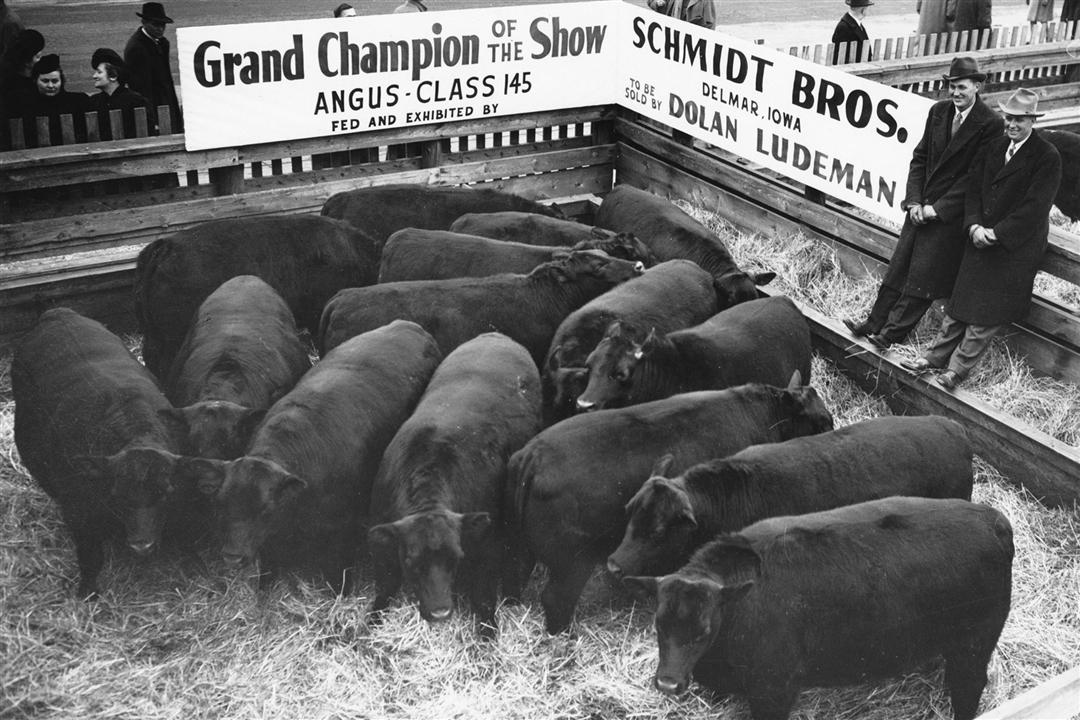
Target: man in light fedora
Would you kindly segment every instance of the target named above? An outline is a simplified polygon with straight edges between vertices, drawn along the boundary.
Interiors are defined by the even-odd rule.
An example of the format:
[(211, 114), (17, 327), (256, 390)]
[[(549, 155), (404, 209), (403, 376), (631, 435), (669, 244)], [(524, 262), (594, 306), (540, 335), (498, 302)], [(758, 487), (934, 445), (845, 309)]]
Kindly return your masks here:
[(948, 73), (942, 75), (949, 85), (949, 98), (935, 103), (930, 109), (922, 137), (913, 152), (902, 208), (907, 212), (900, 236), (869, 316), (861, 322), (845, 318), (845, 323), (855, 337), (865, 337), (882, 350), (905, 339), (916, 326), (934, 301), (950, 295), (963, 253), (966, 236), (963, 223), (968, 172), (980, 150), (1002, 134), (1001, 118), (979, 98), (979, 92), (986, 77), (973, 57), (958, 57), (953, 59)]
[(1033, 129), (1037, 118), (1043, 114), (1038, 111), (1038, 94), (1022, 87), (999, 105), (1004, 117), (1005, 134), (988, 144), (972, 166), (965, 205), (964, 228), (968, 238), (951, 298), (939, 333), (923, 356), (905, 366), (915, 372), (944, 368), (937, 383), (951, 391), (969, 375), (995, 335), (1007, 324), (1022, 320), (1027, 313), (1035, 277), (1048, 241), (1049, 213), (1061, 179), (1061, 158), (1056, 148)]
[[(846, 63), (872, 60), (872, 53), (869, 46), (869, 37), (863, 23), (868, 7), (874, 4), (871, 0), (845, 0), (849, 8), (839, 22), (834, 30), (831, 41), (834, 45), (832, 60), (833, 65)], [(843, 49), (847, 43), (854, 43), (846, 53)]]
[(124, 61), (130, 88), (145, 97), (152, 107), (169, 106), (170, 132), (177, 133), (183, 130), (181, 113), (170, 64), (170, 44), (165, 35), (166, 24), (175, 22), (166, 15), (163, 5), (157, 2), (147, 2), (142, 5), (142, 11), (135, 14), (141, 18), (141, 27), (136, 30), (126, 44), (124, 51)]

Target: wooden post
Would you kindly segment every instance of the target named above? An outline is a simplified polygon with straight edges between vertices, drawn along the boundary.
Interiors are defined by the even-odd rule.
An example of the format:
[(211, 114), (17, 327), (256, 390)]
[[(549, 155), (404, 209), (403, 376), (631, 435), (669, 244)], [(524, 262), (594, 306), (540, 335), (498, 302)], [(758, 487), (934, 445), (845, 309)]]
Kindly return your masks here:
[(433, 168), (442, 165), (442, 149), (440, 140), (432, 140), (421, 143), (421, 168)]
[(243, 188), (243, 164), (229, 166), (210, 168), (209, 173), (210, 180), (214, 187), (217, 195), (231, 195), (240, 193)]

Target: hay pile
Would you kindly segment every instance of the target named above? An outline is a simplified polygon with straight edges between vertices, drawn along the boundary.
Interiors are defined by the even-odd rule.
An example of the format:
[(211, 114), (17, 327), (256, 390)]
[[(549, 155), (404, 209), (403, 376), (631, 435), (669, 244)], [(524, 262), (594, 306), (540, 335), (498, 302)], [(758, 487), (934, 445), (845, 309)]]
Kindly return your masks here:
[[(737, 233), (723, 217), (679, 201), (677, 205), (725, 239), (739, 265), (753, 271), (772, 270), (778, 275), (768, 288), (788, 295), (833, 318), (852, 317), (862, 319), (873, 304), (879, 282), (871, 276), (853, 277), (844, 274), (834, 251), (825, 244), (801, 235), (773, 237)], [(1070, 445), (1080, 446), (1080, 386), (1034, 375), (1024, 360), (1012, 353), (1003, 341), (997, 338), (963, 388), (998, 409)], [(907, 343), (894, 345), (890, 350), (897, 357), (914, 358), (933, 341), (943, 315), (937, 303), (921, 322)], [(1080, 287), (1040, 273), (1036, 283), (1036, 292), (1080, 313)]]
[[(72, 546), (55, 506), (24, 473), (13, 445), (13, 415), (7, 357), (0, 364), (0, 717), (184, 719), (207, 718), (670, 718), (742, 720), (750, 716), (742, 699), (713, 698), (696, 690), (674, 701), (650, 689), (657, 654), (649, 610), (633, 606), (596, 576), (579, 607), (575, 636), (547, 637), (538, 601), (539, 571), (522, 606), (499, 608), (500, 636), (493, 644), (478, 643), (465, 602), (450, 623), (434, 626), (425, 623), (409, 600), (396, 601), (381, 627), (368, 627), (363, 616), (374, 589), (366, 584), (356, 596), (340, 599), (321, 586), (293, 577), (259, 594), (243, 578), (226, 582), (210, 552), (200, 561), (166, 554), (143, 564), (118, 549), (111, 553), (101, 577), (103, 599), (91, 605), (72, 599), (76, 568)], [(1080, 520), (1077, 513), (1044, 508), (980, 466), (975, 497), (1007, 514), (1017, 534), (1013, 610), (992, 664), (982, 707), (987, 709), (1080, 662)], [(793, 719), (868, 718), (874, 720), (911, 720), (950, 717), (939, 665), (884, 683), (804, 692)], [(842, 425), (888, 412), (882, 402), (861, 393), (820, 359), (814, 358), (815, 383)]]

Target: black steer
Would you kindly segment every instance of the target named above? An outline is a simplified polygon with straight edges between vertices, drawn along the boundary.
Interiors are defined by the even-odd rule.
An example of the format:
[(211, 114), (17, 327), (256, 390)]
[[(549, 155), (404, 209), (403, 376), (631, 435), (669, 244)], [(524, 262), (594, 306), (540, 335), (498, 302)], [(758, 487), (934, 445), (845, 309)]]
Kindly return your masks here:
[(369, 234), (382, 246), (394, 232), (407, 227), (447, 231), (459, 216), (473, 212), (483, 213), (513, 210), (561, 218), (560, 210), (515, 195), (487, 188), (436, 186), (413, 184), (392, 184), (355, 189), (334, 194), (323, 204), (321, 215), (345, 221)]
[[(479, 236), (447, 231), (406, 228), (393, 234), (382, 251), (379, 275), (379, 283), (413, 280), (429, 280), (468, 277), (482, 277), (506, 273), (524, 274), (568, 251), (564, 248), (545, 247), (495, 240)], [(633, 236), (613, 234), (586, 239), (573, 246), (571, 250), (600, 250), (613, 257), (643, 262), (647, 267), (653, 265), (651, 252)]]
[(340, 288), (369, 285), (377, 281), (378, 255), (374, 240), (349, 225), (326, 218), (303, 216), (280, 216), (216, 220), (149, 243), (138, 255), (134, 285), (135, 312), (140, 331), (144, 333), (143, 354), (145, 363), (160, 378), (167, 373), (201, 303), (226, 280), (237, 275), (255, 275), (271, 286), (289, 305), (299, 326), (315, 332), (325, 302)]
[(722, 692), (747, 695), (753, 720), (783, 720), (788, 717), (802, 687), (848, 684), (912, 671), (928, 660), (942, 655), (955, 720), (974, 719), (987, 678), (986, 668), (1010, 609), (1011, 569), (1014, 550), (1010, 522), (994, 508), (961, 500), (893, 497), (812, 514), (768, 519), (704, 545), (678, 573), (658, 578), (627, 578), (626, 582), (637, 594), (658, 599), (655, 623), (660, 656), (654, 684), (665, 693), (682, 692), (692, 679)]
[(797, 377), (788, 389), (757, 385), (747, 385), (720, 391), (690, 393), (631, 407), (574, 416), (544, 430), (511, 458), (507, 501), (513, 503), (518, 526), (518, 557), (530, 554), (549, 568), (549, 580), (541, 595), (549, 633), (560, 632), (569, 626), (577, 600), (595, 566), (602, 563), (618, 544), (625, 526), (624, 506), (647, 479), (654, 460), (665, 452), (674, 455), (673, 467), (680, 470), (708, 459), (729, 454), (754, 444), (779, 441), (832, 429), (832, 417), (812, 387), (795, 387)]
[(243, 454), (253, 431), (271, 405), (292, 389), (311, 365), (306, 349), (299, 339), (292, 312), (274, 289), (257, 277), (242, 275), (226, 281), (202, 303), (165, 382), (165, 395), (177, 409), (172, 411), (174, 417), (187, 431), (187, 446), (184, 454), (223, 460), (233, 459)]
[[(595, 298), (570, 314), (561, 322), (552, 339), (543, 367), (544, 422), (549, 425), (573, 414), (581, 382), (587, 375), (586, 360), (613, 321), (629, 322), (666, 332), (698, 323), (716, 313), (716, 296), (711, 276), (695, 264), (685, 260), (669, 260), (647, 270), (641, 277), (635, 278)], [(778, 383), (782, 385), (792, 375), (789, 371)]]
[(962, 425), (940, 416), (886, 417), (867, 420), (826, 433), (749, 447), (731, 456), (698, 464), (674, 478), (666, 478), (666, 457), (653, 468), (653, 475), (626, 505), (628, 524), (621, 544), (609, 558), (607, 568), (614, 576), (667, 573), (683, 565), (695, 549), (722, 532), (733, 532), (767, 517), (814, 512), (894, 495), (970, 499), (973, 479), (972, 448)]
[(616, 233), (605, 229), (587, 225), (578, 222), (525, 212), (506, 211), (487, 213), (468, 213), (455, 220), (449, 228), (455, 232), (471, 234), (499, 240), (538, 246), (571, 246), (594, 237), (614, 237)]
[(713, 275), (717, 285), (716, 289), (720, 309), (760, 297), (755, 285), (765, 285), (776, 276), (772, 272), (750, 275), (740, 269), (720, 238), (670, 202), (649, 192), (626, 185), (619, 185), (605, 196), (596, 215), (596, 225), (615, 231), (633, 233), (648, 245), (659, 261), (681, 258), (693, 261)]
[(477, 278), (398, 282), (341, 291), (330, 300), (323, 314), (319, 337), (319, 349), (324, 353), (351, 337), (399, 318), (417, 322), (434, 336), (445, 355), (461, 344), (486, 332), (501, 332), (525, 346), (539, 366), (558, 325), (570, 312), (614, 286), (645, 271), (642, 263), (614, 259), (598, 251), (580, 251), (538, 267), (527, 275), (508, 274)]
[(14, 438), (21, 459), (39, 485), (58, 503), (65, 522), (74, 539), (80, 573), (79, 596), (85, 598), (97, 596), (97, 578), (103, 563), (103, 541), (124, 530), (129, 547), (141, 556), (150, 553), (160, 540), (168, 495), (183, 482), (183, 467), (177, 456), (182, 440), (163, 412), (172, 408), (150, 373), (130, 353), (122, 341), (97, 322), (63, 307), (45, 311), (18, 346), (12, 361), (12, 387), (15, 404)]
[(372, 612), (382, 611), (405, 580), (415, 586), (421, 614), (428, 621), (448, 619), (452, 611), (452, 584), (459, 575), (481, 624), (481, 633), (489, 637), (494, 633), (498, 581), (504, 560), (501, 506), (509, 456), (540, 430), (539, 379), (535, 364), (524, 348), (500, 333), (484, 334), (458, 347), (439, 366), (412, 416), (404, 423), (385, 452), (373, 485), (370, 515), (375, 524), (368, 533), (369, 547), (374, 562), (377, 590)]
[(318, 362), (287, 395), (272, 406), (254, 435), (246, 455), (230, 462), (194, 458), (189, 462), (200, 474), (199, 489), (214, 497), (225, 526), (224, 556), (227, 563), (236, 567), (259, 559), (267, 576), (286, 566), (314, 566), (320, 568), (329, 584), (339, 592), (346, 588), (345, 573), (354, 558), (356, 523), (369, 503), (371, 484), (385, 448), (416, 405), (442, 356), (432, 338), (415, 323), (395, 322), (346, 342)]
[(1080, 135), (1072, 132), (1057, 130), (1046, 130), (1039, 128), (1039, 134), (1054, 145), (1062, 158), (1062, 176), (1058, 191), (1053, 204), (1073, 222), (1080, 221)]
[(782, 296), (748, 301), (722, 311), (701, 324), (660, 335), (665, 329), (636, 322), (612, 324), (587, 359), (588, 377), (585, 390), (577, 400), (577, 411), (584, 411), (635, 404), (695, 390), (718, 389), (753, 382), (775, 385), (783, 384), (797, 370), (809, 385), (811, 345), (809, 327), (803, 315), (791, 300)]

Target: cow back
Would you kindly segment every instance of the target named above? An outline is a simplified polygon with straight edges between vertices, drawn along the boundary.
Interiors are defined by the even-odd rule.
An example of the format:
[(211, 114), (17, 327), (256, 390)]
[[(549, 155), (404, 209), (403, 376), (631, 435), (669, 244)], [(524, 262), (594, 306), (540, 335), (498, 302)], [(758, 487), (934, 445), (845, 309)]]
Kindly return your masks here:
[(437, 230), (448, 230), (455, 219), (467, 213), (485, 213), (511, 210), (558, 217), (557, 210), (519, 196), (487, 188), (456, 187), (407, 184), (392, 184), (345, 191), (332, 196), (324, 203), (321, 215), (343, 220), (370, 235), (382, 246), (394, 232), (407, 227)]
[(144, 334), (144, 357), (149, 368), (158, 375), (166, 374), (199, 306), (222, 282), (238, 275), (255, 275), (271, 286), (290, 307), (299, 326), (315, 331), (323, 305), (338, 289), (373, 284), (377, 278), (378, 252), (372, 239), (349, 225), (326, 218), (306, 216), (278, 216), (212, 221), (153, 242), (140, 252), (135, 271), (135, 307), (140, 329)]
[(589, 239), (595, 236), (595, 231), (606, 232), (614, 237), (615, 233), (572, 221), (529, 212), (506, 211), (486, 213), (466, 213), (455, 220), (450, 227), (451, 231), (481, 236), (493, 239), (537, 246), (557, 246), (568, 247)]
[(429, 280), (468, 277), (482, 277), (504, 273), (527, 274), (537, 266), (552, 259), (555, 250), (512, 242), (504, 242), (480, 236), (448, 231), (407, 228), (392, 234), (382, 252), (379, 275), (379, 283), (413, 280)]
[(419, 510), (440, 507), (462, 513), (485, 511), (498, 519), (508, 459), (539, 431), (539, 380), (535, 363), (524, 348), (500, 333), (488, 333), (466, 342), (448, 355), (438, 367), (411, 417), (402, 425), (385, 452), (372, 490), (371, 513), (373, 523), (389, 522)]
[(1062, 159), (1062, 177), (1054, 203), (1062, 213), (1066, 215), (1073, 222), (1080, 220), (1080, 135), (1073, 132), (1058, 130), (1044, 130), (1040, 128), (1039, 133), (1057, 149)]

